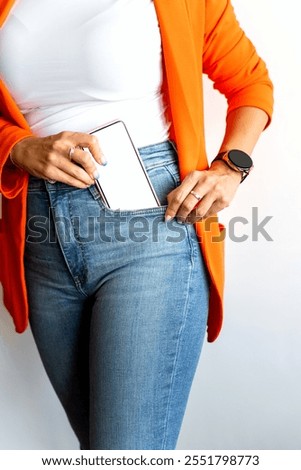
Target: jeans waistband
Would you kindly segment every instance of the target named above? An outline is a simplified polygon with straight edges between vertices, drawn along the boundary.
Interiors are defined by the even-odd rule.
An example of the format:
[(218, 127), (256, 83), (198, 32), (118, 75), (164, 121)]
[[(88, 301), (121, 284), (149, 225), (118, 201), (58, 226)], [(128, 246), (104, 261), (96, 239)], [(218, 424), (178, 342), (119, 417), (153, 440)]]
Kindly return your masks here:
[(141, 157), (145, 157), (145, 156), (160, 152), (171, 151), (176, 151), (176, 147), (175, 143), (171, 140), (167, 140), (162, 142), (153, 144), (143, 147), (138, 148), (138, 151)]

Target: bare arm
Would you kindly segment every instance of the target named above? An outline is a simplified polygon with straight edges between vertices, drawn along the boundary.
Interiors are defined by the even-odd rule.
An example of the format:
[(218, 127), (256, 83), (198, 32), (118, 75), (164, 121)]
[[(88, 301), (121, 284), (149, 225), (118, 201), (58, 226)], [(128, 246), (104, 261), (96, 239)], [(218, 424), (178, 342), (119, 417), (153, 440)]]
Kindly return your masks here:
[[(185, 221), (193, 223), (203, 218), (212, 216), (217, 212), (228, 206), (232, 200), (240, 183), (241, 177), (239, 173), (229, 168), (227, 164), (222, 161), (215, 161), (208, 170), (191, 172), (183, 181), (180, 186), (171, 192), (168, 196), (168, 207), (166, 213), (166, 220), (176, 217), (181, 221)], [(219, 151), (235, 149), (243, 150), (250, 155), (261, 133), (267, 125), (268, 119), (268, 115), (262, 110), (258, 108), (245, 106), (236, 109), (228, 114), (225, 135)], [(192, 190), (199, 194), (202, 199), (196, 206), (196, 198), (190, 193)]]
[(259, 108), (251, 107), (241, 107), (234, 110), (228, 114), (225, 136), (221, 146), (220, 151), (237, 148), (244, 151), (249, 154), (251, 154), (260, 135), (267, 124), (268, 120), (267, 114)]

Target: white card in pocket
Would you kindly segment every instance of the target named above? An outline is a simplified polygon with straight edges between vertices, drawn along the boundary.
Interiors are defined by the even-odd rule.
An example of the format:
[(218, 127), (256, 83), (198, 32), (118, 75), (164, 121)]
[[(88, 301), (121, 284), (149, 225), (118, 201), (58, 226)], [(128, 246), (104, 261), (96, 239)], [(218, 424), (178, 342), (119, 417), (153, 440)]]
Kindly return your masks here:
[(95, 182), (96, 185), (106, 206), (113, 210), (134, 210), (145, 209), (160, 206), (160, 203), (142, 162), (141, 158), (133, 143), (126, 127), (123, 121), (118, 120), (107, 124), (91, 132), (94, 135), (98, 138), (99, 144), (103, 154), (107, 161), (105, 166), (97, 164), (100, 176)]

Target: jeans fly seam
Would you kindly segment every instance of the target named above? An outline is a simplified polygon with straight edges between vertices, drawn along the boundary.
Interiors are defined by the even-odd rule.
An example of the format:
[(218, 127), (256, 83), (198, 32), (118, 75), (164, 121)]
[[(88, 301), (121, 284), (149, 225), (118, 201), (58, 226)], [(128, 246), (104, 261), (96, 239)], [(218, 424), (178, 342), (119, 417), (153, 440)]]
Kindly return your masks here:
[(48, 189), (47, 190), (49, 202), (49, 211), (50, 209), (49, 215), (51, 213), (54, 226), (54, 229), (59, 247), (65, 262), (67, 268), (70, 274), (77, 289), (80, 293), (86, 297), (88, 297), (88, 296), (83, 290), (81, 284), (81, 282), (78, 277), (74, 275), (71, 268), (67, 257), (64, 249), (58, 232), (56, 228), (55, 219), (55, 208), (52, 204), (51, 198)]
[[(162, 450), (166, 449), (167, 435), (167, 428), (170, 412), (171, 397), (173, 388), (176, 368), (177, 361), (179, 353), (180, 342), (182, 333), (185, 326), (188, 311), (189, 297), (193, 267), (192, 263), (190, 263), (190, 267), (187, 286), (185, 303), (184, 314), (182, 318), (182, 323), (179, 330), (177, 340), (175, 355), (170, 383), (170, 387), (166, 413), (165, 422), (164, 426), (166, 427), (164, 432)], [(191, 257), (192, 260), (192, 254)]]
[[(76, 236), (76, 232), (75, 228), (74, 221), (72, 206), (70, 197), (69, 195), (68, 200), (69, 210), (71, 223), (73, 228), (74, 238), (76, 244), (79, 248), (79, 250), (81, 254), (81, 261), (83, 268), (82, 272), (87, 273), (87, 265), (86, 265), (84, 253), (82, 243), (78, 240)], [(75, 284), (77, 288), (81, 293), (87, 297), (88, 297), (87, 293), (84, 290), (82, 286), (82, 281), (80, 277), (81, 276), (72, 276), (74, 280)]]
[(72, 276), (76, 287), (78, 291), (86, 297), (88, 297), (87, 293), (83, 290), (81, 281), (80, 280), (78, 276), (74, 276), (74, 277)]

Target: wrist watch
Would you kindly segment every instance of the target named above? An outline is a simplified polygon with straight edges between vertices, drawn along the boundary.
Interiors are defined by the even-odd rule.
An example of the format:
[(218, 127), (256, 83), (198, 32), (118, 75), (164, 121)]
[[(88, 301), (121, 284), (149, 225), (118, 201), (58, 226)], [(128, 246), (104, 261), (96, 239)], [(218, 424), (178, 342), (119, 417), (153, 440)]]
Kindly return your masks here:
[(212, 162), (219, 160), (223, 161), (232, 169), (241, 173), (241, 183), (248, 176), (253, 167), (253, 162), (250, 156), (246, 153), (240, 150), (236, 149), (226, 151), (222, 152), (217, 155)]

